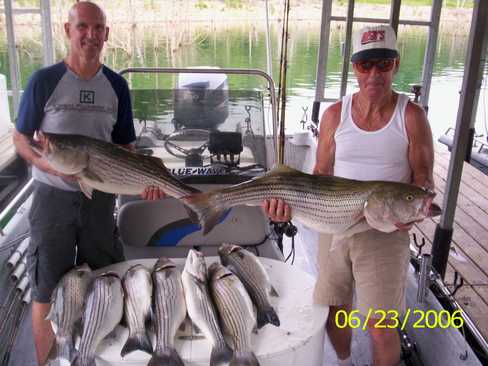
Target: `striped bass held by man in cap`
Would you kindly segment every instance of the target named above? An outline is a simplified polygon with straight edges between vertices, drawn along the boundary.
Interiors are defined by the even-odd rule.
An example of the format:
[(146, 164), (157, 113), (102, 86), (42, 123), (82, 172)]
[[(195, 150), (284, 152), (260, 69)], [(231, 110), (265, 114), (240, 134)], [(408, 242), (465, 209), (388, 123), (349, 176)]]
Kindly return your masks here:
[(361, 181), (329, 176), (309, 175), (281, 164), (263, 176), (246, 182), (218, 190), (190, 195), (180, 199), (198, 215), (192, 219), (199, 222), (205, 234), (212, 230), (227, 209), (240, 205), (261, 206), (264, 200), (279, 198), (285, 201), (293, 212), (293, 218), (318, 231), (347, 237), (373, 228), (385, 232), (391, 232), (397, 230), (396, 224), (407, 224), (426, 217), (436, 216), (440, 214), (440, 208), (432, 202), (435, 193), (411, 184), (382, 181)]

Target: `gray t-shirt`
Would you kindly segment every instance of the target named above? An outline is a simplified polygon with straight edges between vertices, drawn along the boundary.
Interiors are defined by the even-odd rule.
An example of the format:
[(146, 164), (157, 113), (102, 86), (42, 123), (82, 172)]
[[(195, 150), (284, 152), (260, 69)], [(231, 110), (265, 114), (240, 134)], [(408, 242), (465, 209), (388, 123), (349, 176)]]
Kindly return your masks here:
[[(119, 144), (129, 144), (135, 140), (135, 135), (129, 90), (125, 79), (105, 66), (102, 66), (95, 76), (89, 80), (82, 80), (66, 66), (64, 61), (54, 65), (40, 70), (33, 74), (23, 95), (15, 128), (21, 133), (31, 136), (38, 130), (52, 133), (67, 134), (78, 134)], [(78, 185), (47, 173), (33, 167), (33, 178), (39, 181), (64, 190), (74, 191), (79, 190)]]

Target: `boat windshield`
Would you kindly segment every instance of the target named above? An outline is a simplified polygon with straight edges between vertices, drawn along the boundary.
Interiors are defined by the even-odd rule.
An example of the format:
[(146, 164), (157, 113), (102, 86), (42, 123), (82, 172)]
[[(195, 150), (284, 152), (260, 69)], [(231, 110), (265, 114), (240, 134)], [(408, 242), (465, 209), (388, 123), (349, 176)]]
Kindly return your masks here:
[(144, 89), (131, 91), (134, 120), (137, 137), (136, 148), (140, 152), (160, 157), (173, 174), (182, 177), (240, 176), (245, 177), (261, 175), (267, 170), (266, 141), (263, 96), (262, 91), (252, 90), (228, 90), (226, 82), (213, 87), (210, 82), (199, 81), (191, 84), (180, 84), (174, 89)]

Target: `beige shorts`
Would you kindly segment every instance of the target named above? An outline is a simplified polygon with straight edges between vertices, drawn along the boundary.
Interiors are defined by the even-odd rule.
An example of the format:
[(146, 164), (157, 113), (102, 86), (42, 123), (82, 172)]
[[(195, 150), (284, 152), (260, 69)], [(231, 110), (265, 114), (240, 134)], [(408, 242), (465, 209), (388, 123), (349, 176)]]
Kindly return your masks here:
[(342, 240), (340, 246), (330, 251), (332, 236), (324, 234), (320, 235), (318, 253), (319, 273), (314, 292), (314, 301), (321, 305), (344, 305), (353, 303), (353, 289), (356, 294), (356, 307), (365, 317), (369, 310), (393, 310), (403, 313), (405, 309), (406, 278), (409, 260), (409, 238), (408, 233), (402, 232), (385, 233), (374, 230), (370, 230)]

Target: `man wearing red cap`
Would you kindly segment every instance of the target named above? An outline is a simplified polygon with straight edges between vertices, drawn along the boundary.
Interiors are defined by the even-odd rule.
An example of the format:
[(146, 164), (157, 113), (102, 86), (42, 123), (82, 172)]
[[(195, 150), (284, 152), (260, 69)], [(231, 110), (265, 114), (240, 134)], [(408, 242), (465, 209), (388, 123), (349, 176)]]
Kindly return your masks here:
[[(409, 100), (408, 96), (392, 90), (392, 81), (399, 68), (400, 61), (397, 49), (395, 32), (389, 25), (365, 27), (354, 34), (353, 43), (352, 67), (359, 85), (359, 91), (344, 97), (326, 110), (321, 119), (315, 174), (331, 175), (360, 180), (379, 180), (405, 182), (433, 189), (433, 144), (431, 131), (424, 110)], [(314, 294), (315, 302), (329, 307), (327, 332), (339, 359), (339, 365), (351, 365), (351, 343), (352, 333), (350, 328), (339, 328), (336, 322), (336, 314), (342, 310), (347, 314), (356, 309), (368, 320), (367, 324), (373, 347), (373, 362), (375, 366), (396, 365), (400, 362), (400, 340), (396, 329), (387, 327), (395, 321), (390, 317), (404, 314), (406, 281), (409, 259), (409, 240), (408, 231), (412, 225), (399, 226), (394, 233), (384, 233), (373, 229), (350, 237), (336, 249), (330, 251), (332, 235), (322, 235), (319, 242), (319, 274)], [(276, 221), (288, 221), (293, 213), (287, 204), (280, 200), (271, 200), (262, 204), (270, 218)], [(378, 317), (384, 313), (390, 316), (380, 324)], [(353, 291), (356, 295), (356, 302), (353, 307)]]

